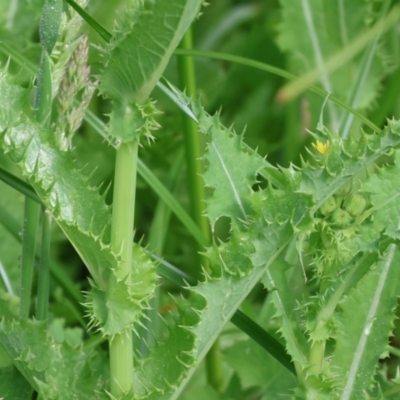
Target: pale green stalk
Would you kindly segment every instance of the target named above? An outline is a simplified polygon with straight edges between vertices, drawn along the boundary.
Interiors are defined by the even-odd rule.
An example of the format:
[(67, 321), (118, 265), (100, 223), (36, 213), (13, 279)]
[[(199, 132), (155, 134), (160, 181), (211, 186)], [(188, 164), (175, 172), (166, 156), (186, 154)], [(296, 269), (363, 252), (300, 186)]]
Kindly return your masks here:
[[(136, 178), (137, 166), (138, 144), (136, 140), (126, 143), (122, 143), (117, 150), (114, 183), (114, 187), (112, 221), (112, 243), (113, 251), (121, 256), (121, 260), (116, 271), (119, 278), (123, 279), (129, 275), (131, 269), (135, 200)], [(128, 329), (125, 333), (113, 336), (110, 340), (110, 362), (111, 394), (117, 398), (123, 394), (130, 392), (133, 388), (133, 357), (132, 332)]]
[[(205, 198), (204, 185), (202, 177), (203, 168), (201, 159), (203, 146), (196, 122), (187, 115), (183, 114), (183, 127), (186, 155), (186, 160), (188, 179), (188, 185), (192, 216), (208, 243), (211, 241), (208, 221), (204, 215), (205, 207)], [(206, 357), (206, 364), (207, 378), (210, 385), (218, 392), (222, 392), (224, 386), (221, 356), (219, 350), (219, 344), (217, 340), (209, 351)], [(178, 58), (178, 64), (181, 87), (185, 90), (187, 95), (192, 97), (196, 97), (197, 91), (193, 58), (185, 56)], [(192, 49), (192, 38), (191, 29), (189, 28), (183, 38), (181, 44), (182, 49)], [(209, 272), (208, 259), (200, 255), (199, 260), (202, 266)], [(199, 276), (200, 269), (194, 275)], [(204, 250), (198, 246), (198, 251)]]
[(321, 341), (315, 341), (312, 345), (310, 351), (309, 361), (310, 367), (310, 371), (314, 373), (314, 374), (318, 374), (322, 371), (324, 360), (325, 350), (325, 346), (326, 342), (323, 340), (319, 340)]

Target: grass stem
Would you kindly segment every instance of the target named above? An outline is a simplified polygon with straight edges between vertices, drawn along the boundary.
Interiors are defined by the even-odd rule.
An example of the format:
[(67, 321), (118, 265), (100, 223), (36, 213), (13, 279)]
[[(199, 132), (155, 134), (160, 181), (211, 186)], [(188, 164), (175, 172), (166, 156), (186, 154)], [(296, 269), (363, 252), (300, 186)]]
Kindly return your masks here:
[[(203, 168), (201, 159), (204, 145), (198, 132), (196, 122), (191, 119), (187, 114), (183, 114), (183, 127), (185, 147), (189, 194), (192, 216), (208, 243), (210, 243), (210, 230), (208, 220), (204, 215), (205, 207), (205, 195), (202, 177)], [(206, 357), (206, 366), (208, 383), (218, 392), (223, 392), (223, 378), (222, 363), (219, 348), (218, 339), (213, 345)], [(178, 60), (178, 67), (181, 87), (185, 90), (187, 95), (191, 97), (196, 97), (197, 93), (194, 62), (192, 57), (181, 56)], [(192, 33), (190, 27), (183, 37), (180, 47), (183, 49), (192, 49)], [(210, 273), (207, 257), (199, 256), (199, 263)], [(195, 271), (195, 276), (199, 277), (201, 270)], [(203, 250), (198, 245), (198, 251)]]
[(49, 274), (50, 268), (50, 229), (51, 217), (48, 211), (43, 211), (42, 232), (41, 252), (40, 263), (40, 267), (38, 277), (37, 311), (37, 320), (43, 320), (47, 319), (48, 313), (49, 291), (49, 282), (50, 278)]
[(20, 301), (20, 318), (29, 318), (30, 303), (33, 277), (34, 270), (35, 254), (36, 240), (40, 209), (40, 205), (34, 201), (27, 197), (25, 200), (24, 221), (23, 228), (22, 247), (21, 270)]

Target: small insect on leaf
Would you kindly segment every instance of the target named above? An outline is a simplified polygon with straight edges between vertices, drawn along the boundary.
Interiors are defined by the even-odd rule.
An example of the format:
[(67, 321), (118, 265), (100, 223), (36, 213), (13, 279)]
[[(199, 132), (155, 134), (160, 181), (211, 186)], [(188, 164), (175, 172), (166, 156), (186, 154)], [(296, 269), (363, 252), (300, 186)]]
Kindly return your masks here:
[(320, 154), (325, 155), (328, 150), (329, 146), (329, 141), (328, 141), (325, 143), (319, 142), (321, 141), (316, 141), (316, 143), (312, 143), (312, 145)]

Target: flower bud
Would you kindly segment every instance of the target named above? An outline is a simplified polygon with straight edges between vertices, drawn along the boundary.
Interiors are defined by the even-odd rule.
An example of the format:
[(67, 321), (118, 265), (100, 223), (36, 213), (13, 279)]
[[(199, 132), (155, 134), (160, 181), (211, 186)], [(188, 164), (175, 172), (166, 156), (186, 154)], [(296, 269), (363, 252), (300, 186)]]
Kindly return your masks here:
[(344, 227), (348, 226), (351, 222), (352, 221), (352, 217), (350, 215), (347, 211), (340, 208), (334, 211), (331, 217), (332, 222), (339, 227)]
[(331, 196), (323, 203), (320, 209), (321, 214), (325, 216), (326, 216), (333, 212), (337, 207), (335, 198), (332, 196)]
[(361, 214), (364, 210), (366, 205), (366, 201), (362, 195), (358, 194), (351, 194), (345, 199), (344, 203), (344, 207), (347, 212), (354, 217), (355, 217)]
[(350, 179), (349, 181), (340, 187), (335, 194), (338, 196), (342, 196), (342, 197), (348, 194), (352, 188), (352, 182)]

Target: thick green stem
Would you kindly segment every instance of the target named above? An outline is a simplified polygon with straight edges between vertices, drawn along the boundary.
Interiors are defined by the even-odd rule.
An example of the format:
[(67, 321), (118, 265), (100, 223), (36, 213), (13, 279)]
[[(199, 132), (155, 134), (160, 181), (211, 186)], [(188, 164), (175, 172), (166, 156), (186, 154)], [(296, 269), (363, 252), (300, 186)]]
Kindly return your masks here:
[[(202, 176), (203, 169), (201, 160), (203, 145), (195, 122), (184, 113), (183, 118), (184, 137), (187, 163), (189, 193), (192, 215), (208, 243), (210, 243), (210, 230), (208, 220), (204, 215), (205, 203), (205, 197), (204, 186)], [(218, 340), (216, 341), (210, 350), (206, 357), (206, 366), (208, 382), (216, 391), (223, 392), (223, 372)], [(183, 56), (178, 59), (178, 64), (181, 87), (186, 90), (188, 96), (196, 97), (197, 91), (193, 58)], [(189, 28), (183, 38), (181, 44), (182, 49), (192, 49), (192, 38), (191, 29)], [(199, 261), (204, 268), (210, 273), (208, 261), (204, 256), (200, 256)], [(200, 270), (195, 271), (195, 276), (199, 276)], [(199, 251), (203, 250), (198, 246)]]
[(312, 345), (310, 351), (309, 361), (310, 365), (310, 371), (316, 374), (318, 374), (322, 371), (324, 359), (325, 351), (325, 342), (326, 341), (323, 340), (319, 341), (315, 341)]
[(35, 256), (35, 251), (37, 230), (40, 210), (40, 205), (34, 201), (26, 197), (25, 201), (24, 220), (23, 229), (22, 248), (21, 271), (20, 300), (20, 318), (29, 318), (30, 303), (33, 275)]
[[(114, 252), (121, 255), (121, 261), (116, 272), (119, 278), (122, 279), (129, 275), (131, 269), (134, 217), (136, 180), (138, 145), (137, 141), (121, 144), (117, 151), (114, 184), (113, 208), (112, 217), (112, 245)], [(123, 394), (127, 393), (133, 389), (133, 358), (132, 335), (131, 331), (127, 331), (122, 334), (116, 335), (110, 339), (110, 365), (111, 387), (111, 394), (117, 398)]]
[(130, 331), (125, 333), (116, 335), (110, 340), (109, 353), (110, 351), (110, 364), (111, 394), (116, 398), (118, 398), (124, 394), (129, 393), (133, 388), (133, 354), (132, 335)]
[(37, 320), (43, 320), (47, 319), (48, 313), (49, 290), (50, 252), (50, 227), (51, 217), (48, 211), (45, 210), (43, 213), (42, 232), (41, 254), (40, 263), (40, 267), (38, 277), (37, 311)]

